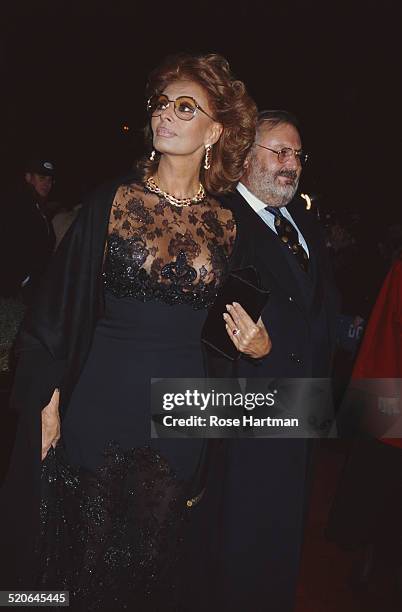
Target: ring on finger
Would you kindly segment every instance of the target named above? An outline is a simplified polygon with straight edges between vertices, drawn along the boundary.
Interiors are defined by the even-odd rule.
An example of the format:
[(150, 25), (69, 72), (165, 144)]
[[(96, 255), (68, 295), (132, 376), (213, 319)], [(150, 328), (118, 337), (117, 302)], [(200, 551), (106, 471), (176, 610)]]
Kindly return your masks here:
[(233, 335), (238, 335), (240, 332), (241, 331), (237, 328), (234, 328), (232, 332)]

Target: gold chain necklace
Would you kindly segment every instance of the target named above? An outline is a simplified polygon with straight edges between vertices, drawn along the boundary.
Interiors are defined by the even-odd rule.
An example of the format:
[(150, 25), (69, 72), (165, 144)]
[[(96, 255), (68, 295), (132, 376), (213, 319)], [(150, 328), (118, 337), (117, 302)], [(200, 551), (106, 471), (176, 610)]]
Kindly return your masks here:
[(192, 204), (196, 204), (200, 202), (206, 198), (205, 190), (202, 184), (200, 183), (199, 189), (196, 195), (191, 198), (184, 198), (180, 199), (160, 189), (157, 184), (154, 177), (150, 176), (145, 183), (147, 189), (152, 192), (162, 197), (168, 201), (168, 202), (177, 207), (186, 207)]

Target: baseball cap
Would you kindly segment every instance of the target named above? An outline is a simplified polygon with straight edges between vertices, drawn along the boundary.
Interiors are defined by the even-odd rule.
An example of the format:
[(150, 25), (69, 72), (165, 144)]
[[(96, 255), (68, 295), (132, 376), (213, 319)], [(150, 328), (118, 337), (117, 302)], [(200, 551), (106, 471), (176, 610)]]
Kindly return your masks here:
[(54, 176), (55, 172), (55, 167), (53, 162), (46, 158), (32, 158), (26, 165), (25, 171), (45, 176)]

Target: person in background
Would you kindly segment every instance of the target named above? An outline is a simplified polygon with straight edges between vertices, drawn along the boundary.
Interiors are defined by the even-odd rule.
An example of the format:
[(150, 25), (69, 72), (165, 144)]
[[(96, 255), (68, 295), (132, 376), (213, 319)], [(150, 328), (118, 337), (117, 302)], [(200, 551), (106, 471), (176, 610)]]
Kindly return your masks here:
[(360, 434), (354, 442), (344, 467), (333, 502), (326, 531), (327, 537), (346, 549), (360, 549), (361, 560), (352, 578), (353, 584), (361, 588), (369, 586), (378, 579), (381, 568), (386, 570), (400, 596), (402, 595), (402, 531), (400, 519), (402, 512), (402, 489), (400, 475), (402, 468), (402, 429), (401, 408), (402, 354), (402, 260), (397, 244), (393, 253), (395, 258), (381, 288), (368, 322), (341, 410), (341, 424), (346, 428), (352, 426), (354, 432)]
[(3, 295), (15, 295), (21, 292), (23, 299), (27, 305), (31, 302), (36, 289), (55, 247), (55, 236), (53, 228), (46, 211), (46, 206), (54, 184), (55, 170), (54, 163), (46, 158), (33, 158), (26, 164), (23, 180), (19, 186), (5, 199), (2, 249), (3, 253), (2, 260), (3, 269), (1, 283)]

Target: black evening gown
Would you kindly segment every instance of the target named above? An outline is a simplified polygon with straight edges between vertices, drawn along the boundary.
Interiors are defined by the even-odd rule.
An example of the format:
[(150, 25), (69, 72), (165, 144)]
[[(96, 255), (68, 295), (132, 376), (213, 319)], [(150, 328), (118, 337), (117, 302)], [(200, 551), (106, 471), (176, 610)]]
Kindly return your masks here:
[[(37, 587), (69, 590), (72, 609), (99, 610), (136, 609), (142, 611), (185, 610), (193, 607), (182, 601), (183, 581), (192, 580), (187, 542), (192, 528), (192, 510), (187, 504), (193, 481), (205, 454), (206, 441), (201, 439), (150, 439), (150, 378), (205, 376), (200, 334), (206, 314), (226, 273), (235, 238), (235, 226), (231, 212), (209, 197), (199, 204), (181, 208), (175, 207), (137, 183), (118, 188), (112, 205), (103, 270), (105, 310), (96, 327), (89, 355), (71, 397), (61, 428), (62, 436), (55, 450), (49, 450), (42, 469), (41, 536), (38, 543), (41, 561)], [(197, 512), (202, 508), (202, 497)]]

